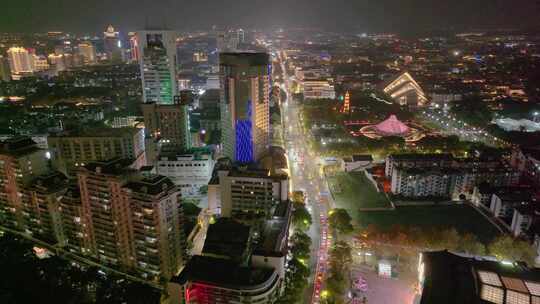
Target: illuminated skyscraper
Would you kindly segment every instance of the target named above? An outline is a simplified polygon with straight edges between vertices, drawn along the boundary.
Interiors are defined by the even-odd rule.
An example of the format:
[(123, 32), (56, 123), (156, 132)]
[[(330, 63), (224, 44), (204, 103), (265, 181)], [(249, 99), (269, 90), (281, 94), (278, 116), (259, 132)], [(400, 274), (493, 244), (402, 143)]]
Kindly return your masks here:
[(119, 32), (115, 31), (114, 27), (111, 25), (109, 25), (104, 33), (104, 47), (107, 54), (108, 60), (121, 61), (123, 56), (122, 51), (122, 47)]
[(220, 53), (221, 96), (222, 139), (224, 154), (235, 162), (248, 163), (256, 161), (266, 152), (269, 145), (269, 87), (271, 71), (269, 63), (269, 55), (265, 53)]
[(11, 47), (7, 52), (11, 71), (13, 74), (28, 73), (32, 73), (34, 70), (33, 54), (32, 56), (27, 49), (20, 47)]
[(140, 67), (143, 90), (143, 102), (154, 102), (160, 104), (174, 104), (174, 97), (178, 95), (176, 68), (177, 59), (176, 56), (176, 45), (174, 32), (168, 31), (141, 31), (137, 33), (138, 51), (140, 58)]
[(94, 64), (96, 60), (96, 54), (94, 46), (89, 42), (83, 42), (85, 43), (80, 43), (78, 46), (79, 54), (81, 55), (83, 59), (85, 64)]
[(137, 34), (133, 32), (128, 33), (128, 34), (130, 46), (130, 56), (129, 58), (131, 62), (139, 62), (140, 54), (139, 55), (138, 41)]
[(48, 56), (48, 58), (49, 64), (53, 66), (56, 72), (64, 71), (66, 68), (64, 57), (64, 55), (58, 55), (53, 53)]

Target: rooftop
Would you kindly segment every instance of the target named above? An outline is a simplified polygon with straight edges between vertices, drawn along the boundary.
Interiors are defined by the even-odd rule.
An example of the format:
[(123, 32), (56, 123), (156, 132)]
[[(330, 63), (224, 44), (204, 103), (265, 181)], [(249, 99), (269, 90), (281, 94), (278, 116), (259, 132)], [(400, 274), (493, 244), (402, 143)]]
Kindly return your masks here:
[(364, 154), (360, 155), (358, 154), (356, 155), (352, 155), (352, 157), (344, 158), (344, 161), (347, 162), (356, 162), (365, 161), (369, 162), (373, 161), (373, 159), (372, 155), (368, 154)]
[(420, 304), (440, 304), (469, 303), (473, 304), (496, 303), (506, 304), (539, 303), (540, 299), (540, 269), (527, 267), (523, 262), (501, 262), (485, 257), (467, 257), (445, 251), (427, 252), (422, 253), (424, 284)]
[(67, 188), (68, 187), (67, 178), (64, 174), (54, 171), (39, 176), (34, 179), (31, 183), (30, 189), (35, 190), (47, 194), (54, 193)]
[(391, 159), (399, 161), (428, 161), (433, 160), (437, 161), (440, 160), (446, 160), (450, 161), (454, 159), (453, 155), (449, 153), (430, 153), (426, 154), (416, 153), (404, 153), (402, 154), (392, 154), (388, 157)]
[(265, 268), (257, 268), (240, 266), (232, 261), (216, 258), (204, 256), (193, 256), (186, 265), (182, 271), (178, 276), (172, 278), (172, 281), (180, 284), (184, 284), (189, 281), (226, 288), (237, 289), (259, 289), (263, 284), (267, 284), (276, 279), (277, 275), (275, 269)]
[(134, 160), (126, 158), (122, 158), (116, 157), (118, 158), (113, 158), (108, 160), (100, 161), (94, 161), (87, 164), (82, 168), (92, 172), (110, 175), (117, 175), (125, 173), (130, 170), (129, 166), (131, 166)]
[(261, 234), (261, 238), (259, 243), (254, 250), (253, 254), (263, 256), (278, 256), (280, 257), (285, 255), (287, 246), (286, 239), (289, 227), (291, 207), (291, 203), (287, 201), (279, 203), (275, 208), (272, 218), (264, 222), (264, 226)]
[(237, 67), (246, 66), (267, 66), (269, 63), (269, 56), (267, 53), (249, 52), (240, 52), (236, 53), (220, 53), (220, 59), (219, 61), (221, 65), (232, 66), (239, 66)]
[(133, 136), (142, 131), (142, 129), (130, 127), (126, 127), (122, 128), (95, 128), (85, 129), (70, 131), (49, 136), (49, 137), (54, 138), (62, 138), (85, 137), (114, 137)]
[(144, 178), (141, 180), (128, 183), (125, 187), (126, 188), (134, 192), (139, 193), (151, 195), (156, 195), (175, 187), (174, 183), (167, 177), (159, 175), (153, 175)]
[(35, 142), (29, 137), (20, 136), (18, 137), (12, 137), (0, 142), (0, 154), (4, 154), (16, 156), (22, 156), (40, 150), (37, 146), (36, 142)]
[(251, 228), (232, 219), (228, 218), (219, 218), (216, 223), (209, 225), (202, 253), (205, 255), (212, 255), (242, 259), (244, 256), (250, 244), (249, 243), (251, 236)]

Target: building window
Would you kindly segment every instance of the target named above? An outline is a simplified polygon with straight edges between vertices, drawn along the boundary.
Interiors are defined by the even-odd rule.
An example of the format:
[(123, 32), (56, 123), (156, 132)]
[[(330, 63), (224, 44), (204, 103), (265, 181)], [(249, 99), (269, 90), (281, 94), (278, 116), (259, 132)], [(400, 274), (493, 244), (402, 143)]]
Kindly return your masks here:
[(482, 299), (489, 302), (499, 304), (503, 304), (504, 302), (504, 292), (502, 288), (499, 288), (483, 284), (482, 283), (481, 295), (481, 299)]

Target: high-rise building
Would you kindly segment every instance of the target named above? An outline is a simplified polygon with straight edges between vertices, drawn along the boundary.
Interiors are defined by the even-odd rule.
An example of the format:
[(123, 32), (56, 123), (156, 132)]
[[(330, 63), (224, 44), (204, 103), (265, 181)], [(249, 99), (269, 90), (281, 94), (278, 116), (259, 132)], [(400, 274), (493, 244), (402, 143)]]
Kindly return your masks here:
[(178, 95), (178, 91), (176, 67), (177, 62), (176, 51), (176, 45), (174, 32), (168, 31), (141, 31), (137, 33), (138, 50), (141, 75), (143, 91), (143, 102), (154, 102), (158, 104), (174, 104), (174, 98)]
[(224, 155), (236, 162), (247, 163), (256, 161), (266, 152), (270, 142), (269, 95), (269, 88), (271, 73), (271, 68), (269, 64), (269, 55), (265, 53), (220, 53), (221, 97), (222, 140)]
[(242, 29), (238, 29), (237, 32), (237, 38), (239, 43), (245, 43), (245, 31)]
[(80, 168), (77, 175), (79, 187), (81, 191), (81, 199), (84, 216), (81, 220), (86, 228), (85, 235), (88, 252), (103, 262), (122, 265), (128, 268), (134, 267), (135, 263), (131, 246), (129, 214), (130, 210), (129, 202), (122, 197), (122, 189), (129, 181), (130, 175), (134, 175), (135, 171), (129, 168), (131, 160), (119, 158), (101, 162), (92, 162)]
[(45, 71), (49, 69), (50, 67), (47, 58), (43, 56), (33, 55), (33, 59), (34, 71), (38, 72), (41, 71)]
[(2, 55), (0, 55), (0, 81), (10, 81), (11, 79), (11, 72), (9, 63), (8, 58)]
[(0, 224), (15, 229), (24, 230), (22, 195), (20, 195), (25, 187), (28, 186), (35, 177), (47, 171), (47, 152), (37, 147), (36, 143), (29, 138), (25, 137), (15, 137), (6, 140), (0, 143)]
[(104, 33), (104, 49), (107, 54), (107, 58), (111, 61), (122, 61), (123, 57), (122, 46), (120, 38), (119, 32), (115, 31), (114, 27), (111, 25), (109, 25)]
[(133, 62), (139, 62), (140, 56), (138, 44), (139, 44), (138, 41), (137, 34), (133, 32), (131, 32), (128, 34), (130, 45), (130, 61)]
[(191, 138), (189, 126), (188, 100), (180, 98), (180, 96), (176, 96), (174, 104), (144, 103), (142, 106), (145, 124), (146, 136), (161, 140), (164, 145), (172, 146), (179, 150), (188, 150), (191, 146)]
[(55, 71), (58, 72), (63, 71), (66, 69), (66, 65), (64, 59), (64, 55), (58, 55), (53, 53), (48, 56), (49, 64), (54, 67)]
[(29, 53), (27, 49), (20, 47), (11, 47), (7, 52), (11, 71), (13, 74), (30, 73), (34, 72), (34, 66), (33, 55)]
[(179, 197), (180, 191), (167, 177), (157, 176), (143, 177), (135, 170), (129, 168), (130, 160), (118, 158), (105, 161), (90, 163), (79, 169), (78, 177), (83, 215), (83, 234), (86, 253), (101, 261), (116, 265), (125, 270), (135, 270), (141, 277), (156, 281), (162, 276), (166, 278), (177, 273), (182, 262), (181, 237), (181, 218)]
[(62, 224), (65, 249), (73, 253), (83, 255), (90, 254), (89, 250), (90, 246), (88, 238), (88, 233), (85, 224), (83, 227), (83, 220), (85, 216), (83, 210), (81, 198), (81, 194), (78, 183), (71, 183), (67, 185), (67, 189), (60, 201), (61, 214), (61, 220)]
[(24, 231), (29, 234), (34, 238), (53, 244), (64, 245), (64, 236), (62, 226), (60, 201), (67, 189), (67, 180), (66, 176), (59, 172), (48, 172), (38, 176), (25, 187), (21, 193), (22, 209), (22, 218), (24, 225)]
[(161, 277), (170, 278), (178, 272), (183, 262), (183, 224), (180, 203), (180, 189), (173, 184), (167, 177), (155, 175), (128, 183), (123, 189), (123, 195), (127, 201), (131, 220), (131, 234), (135, 260), (137, 261), (136, 268), (140, 276), (147, 279), (157, 280)]
[(78, 45), (79, 55), (82, 57), (85, 64), (94, 64), (96, 61), (96, 54), (94, 46), (89, 42), (83, 42)]
[(146, 164), (145, 154), (144, 137), (143, 130), (136, 128), (110, 128), (105, 129), (94, 129), (83, 131), (49, 136), (47, 140), (53, 156), (53, 165), (60, 171), (68, 175), (73, 175), (76, 168), (84, 165), (92, 161), (108, 159), (115, 157), (123, 157), (132, 159), (134, 168), (139, 168)]

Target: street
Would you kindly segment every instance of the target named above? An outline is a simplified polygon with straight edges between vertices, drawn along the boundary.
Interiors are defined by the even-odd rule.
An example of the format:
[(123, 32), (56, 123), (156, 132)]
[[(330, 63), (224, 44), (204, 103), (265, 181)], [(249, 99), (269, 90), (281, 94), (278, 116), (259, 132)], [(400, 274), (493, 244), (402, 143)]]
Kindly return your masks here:
[(327, 269), (327, 258), (328, 248), (331, 243), (331, 237), (328, 231), (327, 216), (331, 203), (327, 185), (321, 171), (321, 162), (318, 156), (309, 149), (309, 144), (300, 119), (299, 105), (290, 92), (290, 84), (282, 53), (277, 51), (283, 73), (284, 87), (287, 97), (286, 102), (282, 103), (282, 117), (284, 140), (290, 163), (291, 181), (291, 190), (304, 190), (307, 207), (313, 217), (313, 224), (308, 232), (312, 240), (311, 257), (309, 264), (312, 274), (309, 280), (309, 284), (305, 294), (305, 303), (318, 303), (323, 286), (324, 275)]
[(474, 127), (460, 120), (453, 115), (440, 109), (426, 109), (420, 112), (419, 111), (421, 117), (425, 120), (437, 125), (438, 127), (444, 135), (456, 135), (462, 140), (476, 142), (481, 142), (487, 145), (494, 146), (505, 146), (509, 144), (500, 139), (489, 134), (487, 131), (480, 128)]

